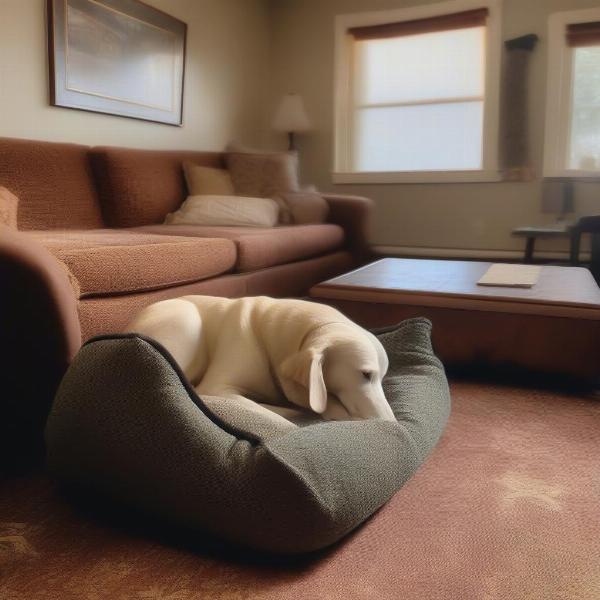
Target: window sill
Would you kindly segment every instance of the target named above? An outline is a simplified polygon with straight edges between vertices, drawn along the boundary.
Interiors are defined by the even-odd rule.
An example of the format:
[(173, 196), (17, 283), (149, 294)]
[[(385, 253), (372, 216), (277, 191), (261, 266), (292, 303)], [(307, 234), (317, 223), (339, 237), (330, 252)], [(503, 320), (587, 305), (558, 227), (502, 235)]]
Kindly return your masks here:
[(334, 184), (391, 184), (460, 183), (475, 183), (498, 182), (502, 181), (501, 174), (496, 170), (470, 170), (468, 171), (423, 171), (411, 172), (407, 171), (395, 172), (332, 172), (332, 180)]
[(545, 178), (557, 178), (577, 180), (587, 180), (591, 182), (596, 182), (600, 181), (600, 171), (565, 170), (547, 170), (543, 173)]

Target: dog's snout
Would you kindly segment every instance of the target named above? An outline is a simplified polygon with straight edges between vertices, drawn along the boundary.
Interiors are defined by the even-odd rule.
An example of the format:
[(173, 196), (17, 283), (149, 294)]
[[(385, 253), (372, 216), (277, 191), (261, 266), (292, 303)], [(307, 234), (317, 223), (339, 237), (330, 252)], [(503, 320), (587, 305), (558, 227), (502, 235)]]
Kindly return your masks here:
[(372, 418), (387, 420), (392, 421), (396, 421), (394, 414), (383, 392), (382, 388), (377, 395), (373, 400), (372, 405), (374, 409), (375, 414)]

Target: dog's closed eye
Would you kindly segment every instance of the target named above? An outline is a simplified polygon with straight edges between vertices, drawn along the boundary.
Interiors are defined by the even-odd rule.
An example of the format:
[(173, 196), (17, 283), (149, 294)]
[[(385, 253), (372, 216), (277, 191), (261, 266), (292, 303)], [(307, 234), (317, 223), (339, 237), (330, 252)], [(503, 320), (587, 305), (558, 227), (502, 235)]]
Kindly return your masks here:
[(361, 371), (362, 375), (365, 380), (371, 382), (373, 378), (374, 374), (372, 371)]

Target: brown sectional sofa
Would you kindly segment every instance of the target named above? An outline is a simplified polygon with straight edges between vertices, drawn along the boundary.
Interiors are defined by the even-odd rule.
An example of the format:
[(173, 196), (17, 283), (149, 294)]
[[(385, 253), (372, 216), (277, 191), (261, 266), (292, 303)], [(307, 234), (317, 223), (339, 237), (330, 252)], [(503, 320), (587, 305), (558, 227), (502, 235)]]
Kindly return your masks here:
[(367, 256), (366, 232), (371, 209), (369, 199), (326, 194), (330, 207), (329, 223), (317, 225), (283, 226), (270, 229), (162, 225), (165, 215), (178, 207), (187, 194), (181, 168), (184, 159), (211, 166), (224, 166), (224, 154), (205, 152), (136, 150), (0, 138), (0, 184), (18, 197), (18, 231), (0, 224), (0, 325), (6, 353), (3, 363), (5, 400), (1, 417), (10, 429), (4, 441), (11, 448), (38, 433), (58, 381), (83, 340), (100, 333), (120, 330), (136, 310), (156, 300), (188, 294), (297, 296), (304, 294), (313, 283), (348, 270)]

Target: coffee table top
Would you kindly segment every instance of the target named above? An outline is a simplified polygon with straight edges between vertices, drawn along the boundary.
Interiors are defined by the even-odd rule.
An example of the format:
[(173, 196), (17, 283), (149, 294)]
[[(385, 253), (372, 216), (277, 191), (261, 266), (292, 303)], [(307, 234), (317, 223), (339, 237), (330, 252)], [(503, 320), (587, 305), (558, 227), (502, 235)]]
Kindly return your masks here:
[(478, 286), (477, 282), (493, 263), (484, 262), (385, 258), (312, 287), (311, 293), (313, 297), (384, 303), (405, 304), (502, 312), (538, 314), (547, 316), (600, 319), (600, 289), (589, 271), (584, 268), (574, 267), (542, 266), (538, 283), (531, 288), (521, 288)]

